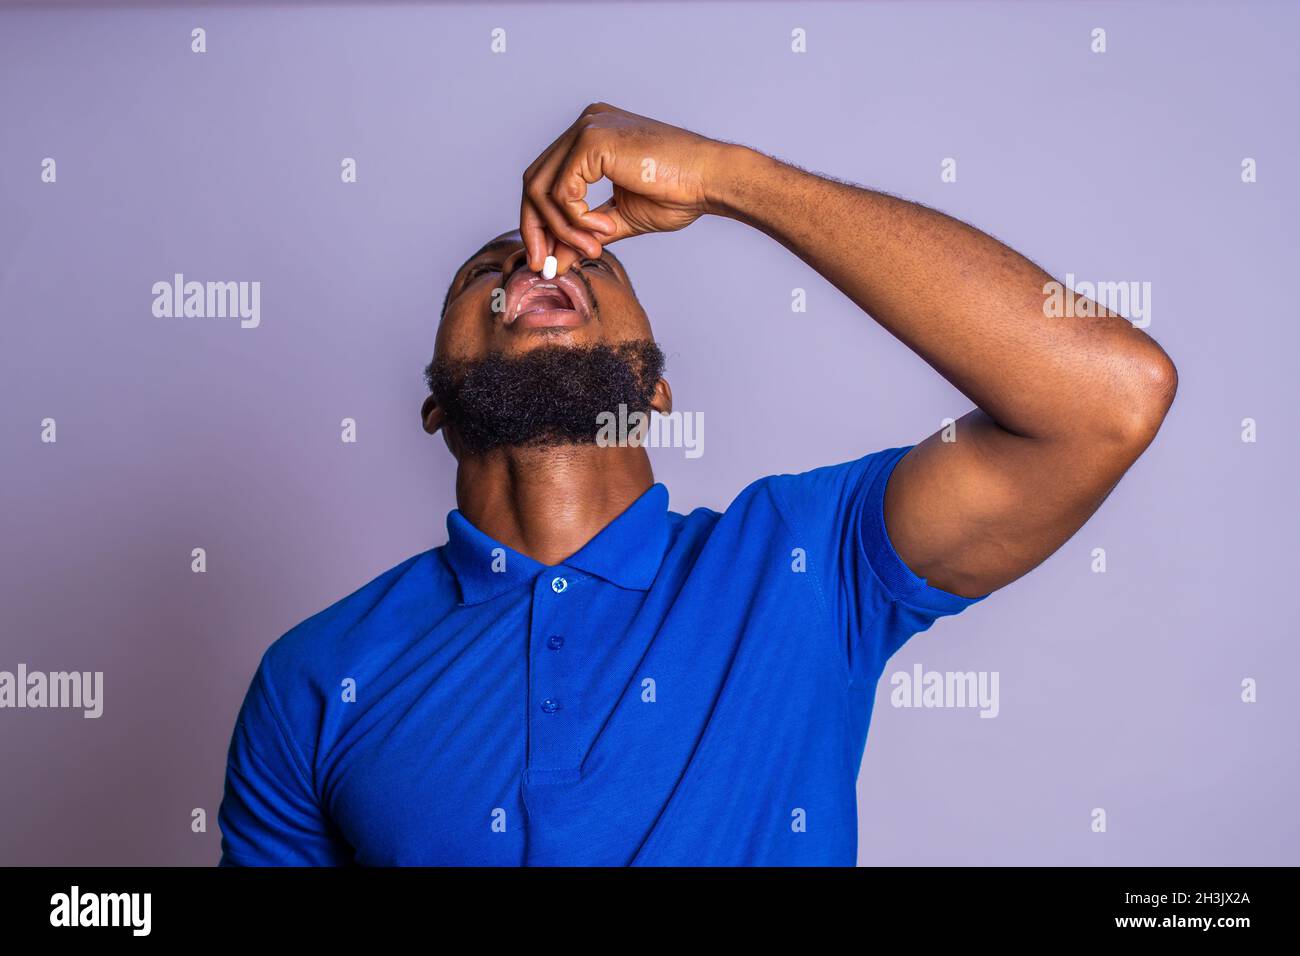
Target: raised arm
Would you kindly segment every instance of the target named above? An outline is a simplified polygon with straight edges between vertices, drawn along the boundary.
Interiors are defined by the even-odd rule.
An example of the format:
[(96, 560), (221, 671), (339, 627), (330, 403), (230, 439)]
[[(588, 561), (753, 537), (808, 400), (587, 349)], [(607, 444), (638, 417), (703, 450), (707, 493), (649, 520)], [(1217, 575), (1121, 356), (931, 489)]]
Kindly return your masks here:
[(1045, 308), (1048, 274), (1016, 252), (974, 228), (934, 210), (878, 192), (821, 178), (742, 147), (728, 147), (715, 205), (725, 214), (755, 226), (790, 249), (931, 365), (978, 407), (958, 421), (954, 440), (944, 442), (939, 431), (914, 448), (897, 467), (886, 498), (886, 524), (896, 548), (912, 569), (935, 586), (966, 596), (978, 596), (1017, 579), (1060, 547), (1090, 516), (1155, 435), (1174, 397), (1177, 371), (1163, 349), (1127, 320), (1095, 306), (1096, 317), (1049, 317)]
[[(1176, 393), (1176, 368), (1156, 342), (1125, 319), (1094, 305), (1094, 317), (1049, 317), (1044, 305), (1049, 275), (1014, 251), (971, 226), (915, 203), (814, 175), (742, 146), (721, 143), (597, 103), (527, 173), (521, 228), (537, 268), (549, 239), (559, 240), (562, 267), (581, 254), (598, 255), (601, 244), (645, 232), (681, 228), (703, 212), (723, 215), (750, 224), (785, 245), (924, 359), (978, 407), (958, 421), (954, 441), (943, 441), (940, 431), (919, 444), (896, 467), (885, 501), (886, 524), (894, 546), (913, 571), (937, 587), (967, 597), (983, 595), (1025, 574), (1057, 549), (1083, 524), (1154, 437)], [(583, 201), (585, 185), (604, 176), (616, 184), (612, 201), (589, 213)], [(646, 158), (657, 178), (645, 181)]]

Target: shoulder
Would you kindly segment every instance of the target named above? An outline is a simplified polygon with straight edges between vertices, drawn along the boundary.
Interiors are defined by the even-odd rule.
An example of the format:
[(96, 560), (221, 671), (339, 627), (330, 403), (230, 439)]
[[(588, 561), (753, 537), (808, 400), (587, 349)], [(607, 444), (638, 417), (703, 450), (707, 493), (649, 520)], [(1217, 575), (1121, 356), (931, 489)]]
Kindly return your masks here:
[(880, 491), (897, 463), (913, 447), (909, 445), (882, 449), (848, 461), (816, 467), (805, 471), (775, 475), (760, 480), (768, 489), (779, 507), (790, 513), (821, 512), (847, 508), (854, 498), (870, 491), (876, 485)]
[(332, 685), (340, 663), (353, 660), (372, 651), (377, 644), (400, 639), (420, 616), (421, 606), (435, 602), (441, 594), (450, 593), (449, 574), (437, 548), (410, 557), (375, 577), (349, 594), (300, 622), (273, 642), (264, 654), (258, 671), (274, 692), (284, 692), (293, 687), (315, 682), (311, 677), (327, 673)]
[(769, 475), (754, 480), (741, 491), (721, 515), (714, 516), (728, 522), (744, 522), (777, 520), (797, 528), (807, 523), (856, 514), (867, 495), (883, 496), (883, 489), (893, 468), (913, 446), (889, 447), (851, 460), (802, 470)]
[(698, 549), (706, 543), (727, 543), (727, 547), (752, 545), (760, 546), (775, 535), (817, 533), (832, 534), (842, 531), (842, 522), (860, 516), (870, 494), (883, 497), (883, 486), (894, 466), (912, 446), (899, 446), (880, 450), (848, 461), (797, 471), (767, 475), (751, 481), (720, 511), (701, 506), (686, 514), (670, 512), (675, 546), (687, 550)]

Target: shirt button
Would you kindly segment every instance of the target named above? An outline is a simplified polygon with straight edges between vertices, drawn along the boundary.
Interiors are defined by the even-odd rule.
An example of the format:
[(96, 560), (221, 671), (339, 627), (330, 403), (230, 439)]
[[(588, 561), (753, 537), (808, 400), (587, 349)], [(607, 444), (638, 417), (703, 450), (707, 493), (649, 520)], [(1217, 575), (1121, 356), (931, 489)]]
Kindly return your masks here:
[(568, 588), (568, 581), (563, 577), (555, 577), (551, 583), (552, 590), (557, 594), (562, 593)]
[(547, 644), (548, 648), (558, 651), (564, 644), (564, 638), (559, 635), (551, 635), (548, 639)]
[(560, 703), (557, 699), (547, 698), (541, 702), (541, 707), (542, 711), (548, 714), (556, 713), (560, 708)]

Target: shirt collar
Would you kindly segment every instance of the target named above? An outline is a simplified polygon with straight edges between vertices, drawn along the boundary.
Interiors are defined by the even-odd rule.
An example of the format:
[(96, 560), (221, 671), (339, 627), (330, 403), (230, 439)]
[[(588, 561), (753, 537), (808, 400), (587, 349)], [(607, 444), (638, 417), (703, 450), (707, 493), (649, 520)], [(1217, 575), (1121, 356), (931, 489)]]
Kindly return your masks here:
[[(595, 575), (620, 587), (646, 591), (655, 579), (669, 540), (668, 493), (663, 483), (655, 483), (575, 554), (564, 561), (562, 565)], [(478, 604), (534, 580), (547, 566), (496, 541), (473, 525), (459, 510), (455, 508), (447, 517), (448, 540), (444, 553), (460, 587), (463, 604)]]

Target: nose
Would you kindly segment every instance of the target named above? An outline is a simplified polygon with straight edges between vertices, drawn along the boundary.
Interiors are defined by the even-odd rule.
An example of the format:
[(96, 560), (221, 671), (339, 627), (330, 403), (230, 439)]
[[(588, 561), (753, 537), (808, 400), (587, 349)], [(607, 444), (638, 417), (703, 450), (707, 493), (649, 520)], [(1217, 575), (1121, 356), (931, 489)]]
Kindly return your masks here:
[(515, 272), (521, 267), (527, 267), (527, 253), (525, 249), (521, 248), (506, 257), (502, 264), (502, 281), (503, 285), (508, 282)]

